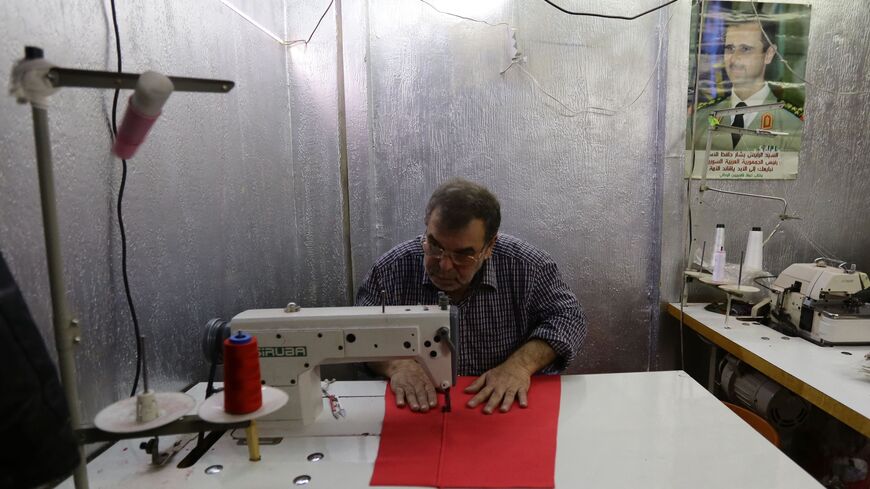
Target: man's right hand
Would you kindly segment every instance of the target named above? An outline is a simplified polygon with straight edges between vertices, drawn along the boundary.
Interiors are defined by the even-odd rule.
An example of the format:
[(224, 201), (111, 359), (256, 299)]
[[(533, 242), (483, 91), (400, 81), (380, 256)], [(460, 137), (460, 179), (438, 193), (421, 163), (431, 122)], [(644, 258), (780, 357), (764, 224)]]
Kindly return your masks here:
[(390, 386), (396, 397), (397, 406), (402, 407), (408, 405), (412, 411), (426, 412), (437, 405), (437, 394), (434, 386), (420, 365), (415, 360), (393, 360), (380, 365), (384, 374), (390, 378)]

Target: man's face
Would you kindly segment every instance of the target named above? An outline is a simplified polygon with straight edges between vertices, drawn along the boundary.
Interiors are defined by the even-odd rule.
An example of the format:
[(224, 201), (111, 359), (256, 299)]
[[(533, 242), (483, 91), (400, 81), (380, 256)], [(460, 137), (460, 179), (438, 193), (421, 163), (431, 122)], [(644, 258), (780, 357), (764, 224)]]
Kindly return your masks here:
[[(440, 209), (436, 209), (432, 213), (427, 224), (426, 235), (427, 244), (434, 249), (442, 248), (446, 252), (439, 258), (427, 254), (424, 258), (424, 265), (434, 285), (445, 292), (462, 292), (469, 286), (478, 270), (482, 267), (484, 261), (491, 255), (494, 238), (489, 243), (485, 243), (485, 226), (482, 219), (473, 219), (463, 229), (453, 232), (445, 231), (441, 223)], [(464, 260), (460, 257), (474, 257), (478, 260)]]
[(756, 23), (750, 22), (727, 27), (726, 36), (725, 35), (724, 58), (726, 73), (735, 87), (763, 82), (765, 68), (773, 59), (776, 47), (772, 45), (765, 51), (763, 47), (761, 27)]

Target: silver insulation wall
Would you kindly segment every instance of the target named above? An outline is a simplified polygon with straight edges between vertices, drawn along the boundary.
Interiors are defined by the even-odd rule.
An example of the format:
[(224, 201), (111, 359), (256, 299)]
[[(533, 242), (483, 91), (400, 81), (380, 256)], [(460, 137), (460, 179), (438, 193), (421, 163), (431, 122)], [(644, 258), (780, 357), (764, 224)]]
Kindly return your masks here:
[[(710, 184), (728, 190), (772, 195), (787, 198), (790, 213), (800, 216), (801, 220), (786, 221), (764, 249), (765, 268), (775, 274), (794, 262), (807, 262), (826, 254), (857, 264), (860, 270), (870, 270), (870, 219), (866, 210), (870, 204), (870, 157), (865, 124), (870, 108), (870, 38), (866, 27), (870, 21), (870, 5), (866, 2), (835, 1), (812, 2), (806, 80), (806, 116), (798, 177), (792, 181), (717, 181)], [(679, 301), (679, 276), (682, 265), (681, 240), (685, 230), (685, 182), (682, 178), (683, 130), (677, 123), (685, 105), (675, 102), (669, 104), (669, 118), (663, 230), (662, 299)], [(746, 243), (746, 234), (752, 226), (761, 226), (768, 234), (776, 225), (782, 207), (779, 203), (726, 195), (709, 193), (704, 197), (705, 205), (693, 207), (693, 217), (702, 232), (711, 232), (716, 223), (726, 224), (726, 249), (739, 256)], [(675, 84), (669, 83), (668, 90), (681, 94)], [(663, 336), (662, 353), (667, 349), (668, 338)], [(729, 256), (729, 261), (737, 262), (738, 258)]]
[[(285, 49), (215, 0), (176, 2), (117, 2), (125, 71), (153, 69), (171, 74), (232, 79), (238, 84), (229, 95), (174, 93), (138, 156), (131, 160), (125, 204), (131, 286), (143, 333), (148, 336), (150, 377), (160, 389), (177, 389), (204, 378), (206, 370), (199, 347), (202, 326), (213, 316), (229, 317), (246, 308), (284, 305), (297, 290), (299, 250), (308, 227), (297, 225), (297, 178), (292, 162)], [(111, 91), (65, 88), (49, 100), (65, 277), (72, 310), (82, 323), (83, 341), (77, 357), (84, 418), (91, 419), (101, 407), (129, 394), (135, 366), (132, 328), (123, 294), (120, 264), (120, 244), (114, 208), (120, 177), (120, 162), (110, 158), (106, 114), (111, 105)], [(0, 246), (50, 347), (54, 350), (30, 110), (4, 95), (0, 102)], [(108, 2), (59, 0), (35, 2), (17, 0), (0, 3), (0, 25), (5, 41), (0, 49), (0, 79), (7, 80), (13, 61), (21, 57), (25, 43), (44, 47), (48, 58), (60, 66), (115, 70), (114, 43), (109, 23)], [(273, 29), (283, 33), (283, 4), (251, 1), (242, 6)], [(118, 117), (122, 115), (129, 92), (123, 95)]]
[[(347, 53), (348, 107), (353, 263), (355, 280), (360, 281), (370, 265), (384, 250), (423, 231), (423, 209), (430, 192), (449, 176), (460, 175), (487, 185), (499, 196), (503, 207), (503, 231), (521, 237), (551, 253), (586, 310), (590, 321), (586, 344), (574, 371), (646, 370), (651, 359), (650, 346), (658, 316), (659, 241), (665, 70), (669, 56), (666, 29), (673, 25), (687, 29), (687, 17), (677, 9), (664, 10), (633, 22), (567, 16), (540, 2), (480, 2), (396, 0), (374, 0), (367, 2), (344, 2)], [(650, 8), (651, 2), (583, 2), (583, 10), (629, 14)], [(500, 74), (512, 62), (507, 45), (512, 28), (525, 61)], [(458, 18), (444, 12), (453, 13), (487, 23)]]
[[(575, 371), (615, 371), (673, 367), (670, 338), (659, 329), (661, 300), (676, 300), (682, 247), (684, 182), (682, 172), (690, 1), (684, 0), (635, 22), (569, 17), (539, 2), (480, 2), (400, 0), (345, 0), (329, 11), (310, 44), (285, 48), (215, 0), (118, 5), (126, 69), (235, 79), (238, 87), (228, 95), (174, 94), (140, 155), (132, 160), (125, 209), (130, 241), (130, 283), (144, 330), (152, 339), (152, 377), (161, 388), (172, 389), (202, 378), (205, 367), (197, 349), (201, 325), (213, 315), (228, 317), (246, 308), (279, 306), (290, 299), (311, 306), (341, 305), (379, 254), (423, 230), (423, 207), (433, 187), (452, 175), (466, 176), (490, 186), (502, 199), (505, 230), (550, 251), (589, 314), (591, 330)], [(118, 163), (109, 158), (105, 116), (111, 93), (66, 88), (50, 100), (66, 278), (71, 304), (85, 328), (85, 341), (78, 357), (85, 417), (128, 391), (133, 371), (132, 332), (122, 292), (114, 203), (120, 176)], [(868, 92), (868, 8), (840, 0), (814, 5), (808, 65), (808, 118), (799, 177), (795, 182), (728, 182), (723, 187), (785, 195), (804, 220), (798, 223), (811, 239), (868, 269), (866, 204), (866, 143), (858, 123), (868, 111), (868, 94), (840, 95), (831, 92)], [(29, 110), (2, 96), (0, 124), (0, 244), (49, 343), (53, 342)], [(64, 66), (114, 69), (114, 47), (103, 3), (90, 1), (16, 1), (0, 3), (0, 26), (8, 39), (0, 50), (0, 79), (5, 79), (26, 43), (41, 45), (52, 60)], [(329, 2), (294, 0), (263, 2), (233, 2), (269, 30), (286, 39), (306, 39)], [(721, 220), (734, 230), (756, 224), (772, 229), (775, 207), (767, 203), (715, 197), (709, 200), (722, 215), (706, 215), (710, 226)], [(788, 222), (765, 254), (771, 271), (816, 254)], [(658, 2), (583, 2), (584, 10), (628, 14), (648, 9)], [(514, 29), (524, 62), (500, 74), (509, 64), (508, 29)], [(342, 159), (347, 163), (349, 201), (342, 200)], [(744, 236), (732, 231), (728, 247), (739, 249)], [(351, 266), (344, 255), (349, 241)]]

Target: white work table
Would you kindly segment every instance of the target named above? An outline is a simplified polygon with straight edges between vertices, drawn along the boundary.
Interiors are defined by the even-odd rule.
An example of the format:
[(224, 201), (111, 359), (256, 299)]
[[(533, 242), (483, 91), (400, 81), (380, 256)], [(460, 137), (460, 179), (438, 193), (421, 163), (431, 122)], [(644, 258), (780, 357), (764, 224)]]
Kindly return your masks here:
[[(563, 376), (555, 479), (557, 488), (758, 488), (817, 488), (822, 486), (682, 371)], [(227, 432), (192, 468), (178, 469), (175, 465), (193, 447), (194, 441), (162, 467), (149, 466), (150, 457), (137, 447), (142, 440), (122, 440), (88, 465), (91, 488), (151, 489), (157, 487), (214, 488), (291, 488), (295, 477), (310, 475), (309, 488), (368, 488), (377, 453), (384, 408), (384, 381), (358, 381), (333, 383), (329, 391), (338, 395), (348, 417), (336, 421), (327, 407), (314, 424), (300, 431), (260, 424), (260, 436), (283, 436), (281, 443), (261, 446), (261, 462), (248, 462), (247, 447), (238, 445)], [(205, 468), (218, 464), (224, 467), (218, 474), (205, 474)], [(309, 462), (306, 458), (317, 451), (325, 456), (321, 461)], [(71, 479), (60, 487), (73, 488)], [(242, 437), (245, 430), (237, 430), (235, 437)]]
[[(790, 337), (759, 323), (740, 321), (731, 316), (726, 324), (724, 315), (704, 310), (705, 304), (687, 304), (683, 311), (684, 324), (735, 356), (866, 436), (870, 436), (870, 378), (861, 372), (861, 366), (870, 347), (836, 347), (819, 346), (799, 337)], [(671, 303), (668, 308), (670, 315), (680, 319), (680, 303)]]

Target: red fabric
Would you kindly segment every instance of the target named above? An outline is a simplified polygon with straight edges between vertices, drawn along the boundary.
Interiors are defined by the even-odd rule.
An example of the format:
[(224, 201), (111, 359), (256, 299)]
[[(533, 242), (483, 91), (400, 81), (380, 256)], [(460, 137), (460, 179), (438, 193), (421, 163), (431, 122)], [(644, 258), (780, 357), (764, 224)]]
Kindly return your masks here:
[(452, 412), (442, 414), (443, 394), (439, 394), (439, 407), (427, 413), (416, 413), (407, 408), (397, 408), (391, 388), (386, 388), (385, 413), (378, 455), (371, 481), (372, 486), (408, 485), (446, 488), (469, 487), (494, 488), (554, 488), (554, 479), (557, 429), (560, 401), (561, 385), (559, 376), (534, 376), (529, 393), (529, 407), (524, 409), (515, 404), (508, 413), (482, 414), (482, 405), (474, 409), (467, 408), (466, 403), (473, 395), (462, 392), (476, 378), (460, 377), (452, 391)]

